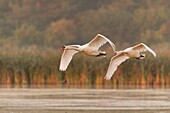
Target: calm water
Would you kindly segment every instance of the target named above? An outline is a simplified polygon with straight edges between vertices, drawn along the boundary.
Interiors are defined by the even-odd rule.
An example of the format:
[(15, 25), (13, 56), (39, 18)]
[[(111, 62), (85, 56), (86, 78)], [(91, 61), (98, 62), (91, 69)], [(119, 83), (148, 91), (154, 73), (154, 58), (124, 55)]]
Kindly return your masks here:
[(129, 113), (133, 112), (134, 113), (170, 113), (170, 89), (166, 88), (158, 89), (154, 88), (154, 89), (149, 88), (147, 89), (135, 89), (131, 88), (126, 89), (122, 88), (118, 89), (94, 89), (86, 88), (82, 89), (78, 88), (64, 88), (0, 88), (0, 113), (40, 113), (38, 112), (45, 113), (77, 113), (81, 112), (86, 113), (110, 113), (114, 111), (116, 113), (122, 113), (124, 112)]

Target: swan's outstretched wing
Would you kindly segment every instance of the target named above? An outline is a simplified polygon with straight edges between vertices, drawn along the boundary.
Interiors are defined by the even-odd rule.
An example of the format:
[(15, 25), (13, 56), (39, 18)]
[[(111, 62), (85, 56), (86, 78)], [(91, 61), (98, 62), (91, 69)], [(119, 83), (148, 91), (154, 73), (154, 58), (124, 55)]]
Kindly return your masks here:
[(110, 80), (112, 76), (116, 70), (118, 66), (129, 58), (126, 54), (122, 52), (122, 53), (119, 54), (112, 57), (107, 71), (105, 78), (106, 80)]
[(114, 53), (115, 51), (115, 46), (109, 39), (104, 36), (100, 34), (96, 34), (98, 35), (92, 40), (88, 43), (87, 42), (88, 46), (93, 47), (98, 49), (106, 43), (108, 42), (111, 46), (113, 50)]
[(61, 58), (60, 64), (60, 68), (58, 68), (62, 71), (65, 71), (67, 68), (69, 64), (72, 59), (73, 55), (77, 53), (79, 51), (73, 50), (64, 50), (64, 51)]
[(149, 52), (153, 54), (154, 57), (156, 57), (156, 54), (153, 50), (143, 43), (141, 43), (132, 47), (133, 50), (137, 50), (141, 52), (149, 51)]

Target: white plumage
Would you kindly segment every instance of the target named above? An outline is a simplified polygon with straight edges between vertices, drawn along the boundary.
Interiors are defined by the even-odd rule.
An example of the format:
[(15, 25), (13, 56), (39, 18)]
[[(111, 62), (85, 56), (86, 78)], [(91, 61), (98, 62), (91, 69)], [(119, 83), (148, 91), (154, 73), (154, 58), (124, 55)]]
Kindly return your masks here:
[(62, 58), (61, 56), (60, 69), (61, 71), (65, 71), (67, 68), (69, 64), (72, 59), (73, 55), (77, 53), (79, 51), (73, 50), (65, 50), (63, 53)]
[(130, 47), (122, 51), (119, 51), (115, 52), (116, 55), (112, 57), (105, 77), (106, 80), (110, 80), (112, 76), (116, 70), (119, 65), (125, 61), (130, 58), (143, 59), (145, 56), (145, 54), (141, 54), (141, 52), (149, 51), (149, 52), (153, 54), (154, 57), (156, 57), (156, 53), (153, 50), (143, 43), (141, 43), (132, 47)]
[(104, 51), (100, 51), (99, 49), (100, 47), (108, 42), (111, 46), (114, 53), (115, 51), (115, 45), (108, 39), (104, 36), (100, 34), (98, 34), (95, 38), (88, 43), (81, 46), (79, 45), (72, 45), (64, 46), (60, 49), (64, 50), (64, 51), (61, 58), (60, 65), (59, 69), (62, 71), (65, 71), (67, 68), (74, 55), (75, 54), (79, 52), (82, 52), (88, 55), (99, 57), (97, 56), (105, 56), (106, 54), (106, 52)]

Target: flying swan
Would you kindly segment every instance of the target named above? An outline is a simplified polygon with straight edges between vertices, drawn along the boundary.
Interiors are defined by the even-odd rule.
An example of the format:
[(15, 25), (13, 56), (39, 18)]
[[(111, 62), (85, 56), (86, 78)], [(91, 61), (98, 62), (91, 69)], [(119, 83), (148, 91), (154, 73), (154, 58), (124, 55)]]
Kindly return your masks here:
[(112, 76), (116, 70), (119, 65), (125, 61), (130, 58), (143, 59), (145, 58), (145, 54), (140, 53), (143, 52), (148, 51), (153, 54), (154, 57), (156, 57), (156, 53), (153, 50), (143, 43), (141, 43), (132, 47), (130, 47), (122, 51), (115, 51), (115, 54), (111, 59), (107, 72), (105, 78), (106, 80), (110, 80)]
[(87, 55), (99, 57), (100, 56), (105, 56), (106, 54), (106, 52), (104, 51), (100, 51), (99, 49), (100, 47), (108, 42), (111, 46), (114, 53), (115, 51), (115, 45), (108, 39), (104, 36), (100, 34), (96, 34), (98, 35), (92, 40), (88, 43), (81, 46), (82, 45), (69, 45), (65, 46), (65, 45), (61, 47), (61, 50), (65, 50), (64, 51), (61, 57), (60, 65), (59, 70), (64, 71), (66, 70), (69, 64), (72, 59), (72, 58), (74, 55), (75, 54), (79, 52), (81, 52)]

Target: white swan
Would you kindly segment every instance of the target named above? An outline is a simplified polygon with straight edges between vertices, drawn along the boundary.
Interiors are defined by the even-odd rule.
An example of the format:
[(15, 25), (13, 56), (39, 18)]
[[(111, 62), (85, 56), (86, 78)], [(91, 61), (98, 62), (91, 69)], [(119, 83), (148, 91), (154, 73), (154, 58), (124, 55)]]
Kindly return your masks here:
[(69, 64), (72, 59), (73, 55), (79, 52), (82, 52), (88, 55), (99, 57), (97, 56), (105, 56), (106, 54), (106, 52), (104, 51), (100, 51), (99, 48), (106, 43), (107, 43), (108, 41), (111, 46), (113, 50), (114, 53), (115, 51), (115, 45), (108, 39), (104, 36), (100, 34), (96, 34), (98, 35), (92, 40), (88, 43), (81, 46), (79, 45), (74, 45), (62, 46), (61, 50), (65, 50), (64, 51), (61, 58), (59, 70), (60, 69), (61, 71), (65, 71), (67, 68)]
[(143, 43), (141, 43), (132, 47), (130, 47), (122, 51), (119, 51), (115, 52), (115, 54), (111, 59), (107, 72), (105, 78), (106, 80), (110, 80), (112, 76), (116, 70), (119, 65), (123, 62), (130, 58), (143, 59), (144, 59), (145, 55), (146, 54), (141, 54), (141, 52), (149, 51), (149, 52), (153, 54), (154, 57), (156, 57), (156, 53), (146, 45)]

